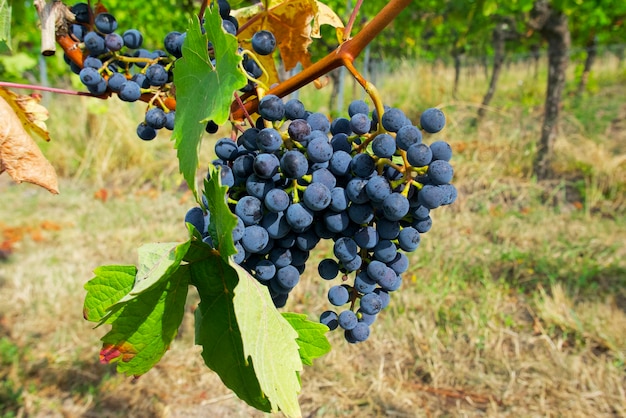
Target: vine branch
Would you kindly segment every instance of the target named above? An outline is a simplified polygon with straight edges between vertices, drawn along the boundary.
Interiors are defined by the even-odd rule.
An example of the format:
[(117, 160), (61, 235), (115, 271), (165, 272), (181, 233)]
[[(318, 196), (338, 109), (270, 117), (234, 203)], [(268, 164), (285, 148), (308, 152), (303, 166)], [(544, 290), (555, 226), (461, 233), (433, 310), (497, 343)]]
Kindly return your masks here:
[[(294, 76), (282, 82), (266, 93), (283, 97), (299, 89), (331, 71), (343, 65), (347, 61), (353, 62), (369, 43), (411, 3), (411, 0), (391, 0), (357, 35), (343, 43), (334, 51)], [(238, 120), (243, 119), (244, 115), (243, 109), (236, 102), (231, 108), (232, 118)], [(253, 98), (244, 104), (247, 112), (251, 114), (256, 112), (258, 104), (258, 98)]]

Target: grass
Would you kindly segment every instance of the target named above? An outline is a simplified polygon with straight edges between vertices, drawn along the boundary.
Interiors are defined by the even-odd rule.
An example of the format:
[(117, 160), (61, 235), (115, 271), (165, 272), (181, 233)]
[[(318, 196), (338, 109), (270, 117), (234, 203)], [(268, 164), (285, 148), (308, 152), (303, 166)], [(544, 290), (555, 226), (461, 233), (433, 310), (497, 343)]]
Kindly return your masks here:
[[(624, 193), (626, 184), (624, 76), (609, 59), (596, 70), (592, 94), (566, 98), (556, 146), (555, 167), (561, 178), (538, 184), (531, 175), (534, 144), (539, 135), (544, 74), (536, 81), (524, 65), (508, 69), (487, 117), (477, 126), (470, 126), (486, 84), (481, 75), (464, 76), (457, 99), (450, 92), (452, 74), (447, 68), (426, 68), (416, 83), (415, 70), (407, 62), (378, 84), (384, 99), (415, 117), (426, 106), (442, 106), (450, 122), (442, 135), (454, 148), (455, 183), (460, 191), (457, 203), (434, 213), (434, 225), (411, 260), (411, 267), (389, 308), (379, 316), (369, 342), (349, 347), (336, 332), (329, 335), (334, 351), (304, 371), (301, 403), (305, 417), (359, 416), (424, 417), (437, 416), (626, 416), (626, 219)], [(182, 216), (193, 203), (180, 184), (173, 150), (166, 137), (144, 144), (133, 135), (141, 111), (116, 101), (76, 104), (76, 99), (55, 98), (50, 124), (54, 140), (43, 149), (62, 176), (60, 196), (52, 196), (30, 185), (14, 185), (0, 175), (0, 240), (14, 237), (13, 254), (0, 267), (0, 416), (126, 417), (263, 416), (236, 399), (204, 365), (193, 342), (193, 317), (187, 312), (178, 338), (158, 366), (137, 381), (117, 375), (112, 366), (98, 363), (99, 338), (106, 330), (94, 329), (82, 317), (83, 286), (97, 265), (136, 263), (136, 248), (145, 242), (185, 240)], [(309, 269), (289, 300), (288, 309), (315, 317), (326, 308), (326, 284), (314, 276), (314, 266), (331, 252), (326, 244), (311, 256)], [(328, 91), (303, 90), (308, 106), (328, 111)], [(210, 159), (210, 142), (204, 145), (202, 161)]]

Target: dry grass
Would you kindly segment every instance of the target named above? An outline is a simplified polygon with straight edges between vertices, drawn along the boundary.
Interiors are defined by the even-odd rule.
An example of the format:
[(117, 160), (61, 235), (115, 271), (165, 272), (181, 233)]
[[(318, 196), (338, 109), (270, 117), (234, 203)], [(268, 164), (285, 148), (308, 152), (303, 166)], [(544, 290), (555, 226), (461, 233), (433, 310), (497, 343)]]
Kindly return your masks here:
[[(524, 109), (501, 102), (518, 99), (519, 85), (508, 80), (497, 108), (476, 129), (467, 126), (477, 109), (471, 103), (481, 90), (474, 87), (461, 91), (467, 103), (449, 97), (449, 71), (423, 72), (421, 82), (395, 76), (395, 89), (383, 82), (381, 91), (399, 106), (420, 97), (407, 111), (443, 103), (450, 120), (445, 136), (455, 148), (455, 181), (460, 191), (458, 203), (434, 213), (434, 228), (424, 237), (402, 289), (374, 325), (369, 342), (349, 347), (336, 332), (330, 335), (334, 350), (304, 371), (301, 401), (304, 417), (554, 416), (626, 416), (626, 234), (624, 150), (606, 143), (623, 136), (623, 112), (597, 132), (587, 132), (573, 108), (565, 112), (556, 165), (563, 180), (537, 184), (530, 173), (541, 109)], [(193, 340), (193, 318), (189, 312), (176, 342), (158, 366), (137, 381), (114, 374), (114, 368), (97, 363), (100, 329), (94, 330), (82, 317), (83, 286), (98, 264), (134, 264), (137, 247), (145, 242), (183, 240), (182, 216), (192, 202), (177, 186), (176, 167), (166, 138), (145, 144), (133, 137), (136, 112), (126, 109), (133, 119), (127, 118), (116, 103), (104, 105), (112, 117), (77, 114), (71, 121), (72, 129), (54, 125), (60, 146), (50, 143), (45, 150), (64, 175), (59, 197), (27, 185), (14, 186), (0, 175), (0, 229), (23, 226), (29, 232), (15, 247), (9, 262), (0, 263), (0, 415), (41, 417), (249, 417), (264, 416), (237, 400), (203, 364)], [(288, 309), (315, 316), (326, 308), (325, 285), (309, 270), (289, 301)], [(311, 270), (331, 249), (324, 245), (310, 259)], [(625, 96), (624, 85), (613, 85), (603, 95)], [(104, 202), (93, 197), (104, 187), (110, 194)], [(507, 77), (524, 79), (526, 69)]]

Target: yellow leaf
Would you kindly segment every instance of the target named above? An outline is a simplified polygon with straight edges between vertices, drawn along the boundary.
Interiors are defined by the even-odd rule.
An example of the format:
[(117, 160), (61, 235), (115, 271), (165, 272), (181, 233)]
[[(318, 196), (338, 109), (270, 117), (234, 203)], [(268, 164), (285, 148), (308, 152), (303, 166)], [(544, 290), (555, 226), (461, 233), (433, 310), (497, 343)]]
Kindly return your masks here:
[(0, 86), (0, 95), (11, 107), (23, 125), (31, 134), (35, 134), (47, 141), (50, 141), (48, 130), (44, 121), (48, 119), (49, 114), (47, 109), (43, 106), (39, 104), (40, 98), (35, 96), (19, 95)]
[(23, 121), (20, 117), (20, 110), (16, 111), (16, 102), (5, 99), (6, 90), (0, 96), (0, 119), (3, 123), (0, 127), (0, 173), (6, 171), (17, 184), (26, 181), (44, 187), (52, 193), (58, 194), (58, 183), (56, 173), (53, 167), (43, 155), (33, 139), (25, 129)]
[[(271, 1), (266, 3), (269, 8), (265, 10), (259, 9), (258, 15), (250, 16), (253, 9), (247, 8), (233, 12), (243, 30), (238, 35), (242, 48), (251, 50), (250, 40), (257, 31), (267, 30), (273, 33), (276, 38), (278, 47), (285, 71), (291, 70), (300, 62), (305, 68), (311, 64), (308, 48), (311, 43), (312, 23), (318, 13), (318, 5), (316, 0), (292, 0), (288, 1)], [(269, 78), (267, 82), (268, 86), (280, 81), (273, 56), (258, 56), (260, 61), (267, 71)]]
[(318, 10), (318, 13), (314, 19), (312, 31), (311, 36), (316, 38), (320, 38), (321, 34), (320, 29), (321, 25), (327, 24), (332, 26), (336, 28), (337, 32), (337, 38), (340, 39), (343, 37), (343, 33), (344, 25), (338, 15), (328, 6), (320, 1), (316, 1)]

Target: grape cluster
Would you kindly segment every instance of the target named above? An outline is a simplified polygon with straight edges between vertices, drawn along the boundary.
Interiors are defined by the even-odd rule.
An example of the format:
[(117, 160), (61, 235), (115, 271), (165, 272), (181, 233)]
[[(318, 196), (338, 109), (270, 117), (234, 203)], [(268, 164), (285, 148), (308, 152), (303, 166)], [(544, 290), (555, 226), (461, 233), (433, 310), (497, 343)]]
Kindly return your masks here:
[[(238, 253), (232, 257), (261, 283), (267, 286), (276, 306), (284, 306), (291, 290), (298, 284), (310, 253), (321, 240), (333, 240), (333, 258), (325, 259), (318, 264), (319, 277), (328, 281), (340, 280), (328, 290), (328, 302), (337, 308), (323, 312), (319, 320), (331, 329), (343, 328), (347, 342), (355, 343), (366, 340), (377, 314), (388, 305), (391, 293), (401, 288), (402, 276), (409, 266), (407, 254), (418, 249), (422, 235), (432, 227), (431, 210), (453, 203), (458, 193), (451, 183), (453, 170), (449, 162), (453, 152), (447, 142), (435, 141), (428, 145), (422, 142), (422, 133), (437, 133), (445, 126), (445, 117), (439, 109), (432, 108), (422, 112), (419, 129), (398, 108), (385, 108), (381, 118), (362, 100), (353, 101), (349, 107), (349, 118), (337, 118), (331, 122), (324, 114), (308, 112), (300, 101), (292, 99), (286, 102), (274, 95), (267, 95), (259, 101), (257, 126), (246, 130), (234, 142), (230, 137), (217, 140), (215, 148), (222, 184), (228, 186), (228, 202), (239, 223), (232, 233)], [(196, 206), (188, 212), (185, 219), (206, 235), (205, 241), (212, 243), (206, 231), (211, 218)]]
[[(93, 95), (101, 95), (116, 93), (122, 101), (133, 102), (146, 98), (148, 103), (144, 120), (138, 125), (136, 130), (138, 137), (144, 140), (153, 140), (162, 127), (173, 131), (175, 119), (175, 93), (172, 70), (177, 59), (182, 57), (182, 46), (186, 36), (186, 32), (170, 31), (163, 40), (163, 49), (151, 50), (143, 47), (143, 34), (136, 29), (129, 29), (123, 32), (118, 31), (118, 23), (114, 16), (106, 11), (98, 13), (86, 3), (77, 3), (69, 9), (76, 16), (69, 28), (69, 33), (76, 42), (82, 53), (82, 65), (77, 64), (65, 53), (65, 60), (73, 72), (79, 75), (81, 81)], [(253, 52), (261, 56), (271, 54), (276, 46), (276, 40), (271, 32), (263, 30), (255, 34), (252, 39)], [(212, 3), (217, 3), (224, 31), (236, 36), (239, 26), (236, 18), (232, 16), (230, 4), (225, 0), (220, 0)], [(260, 67), (249, 54), (240, 49), (240, 53), (243, 57), (243, 66), (250, 79), (258, 79), (262, 74)], [(210, 121), (205, 129), (211, 133), (216, 133), (218, 126)], [(256, 85), (251, 81), (242, 91), (251, 91)], [(214, 60), (212, 43), (208, 42), (207, 50)]]

